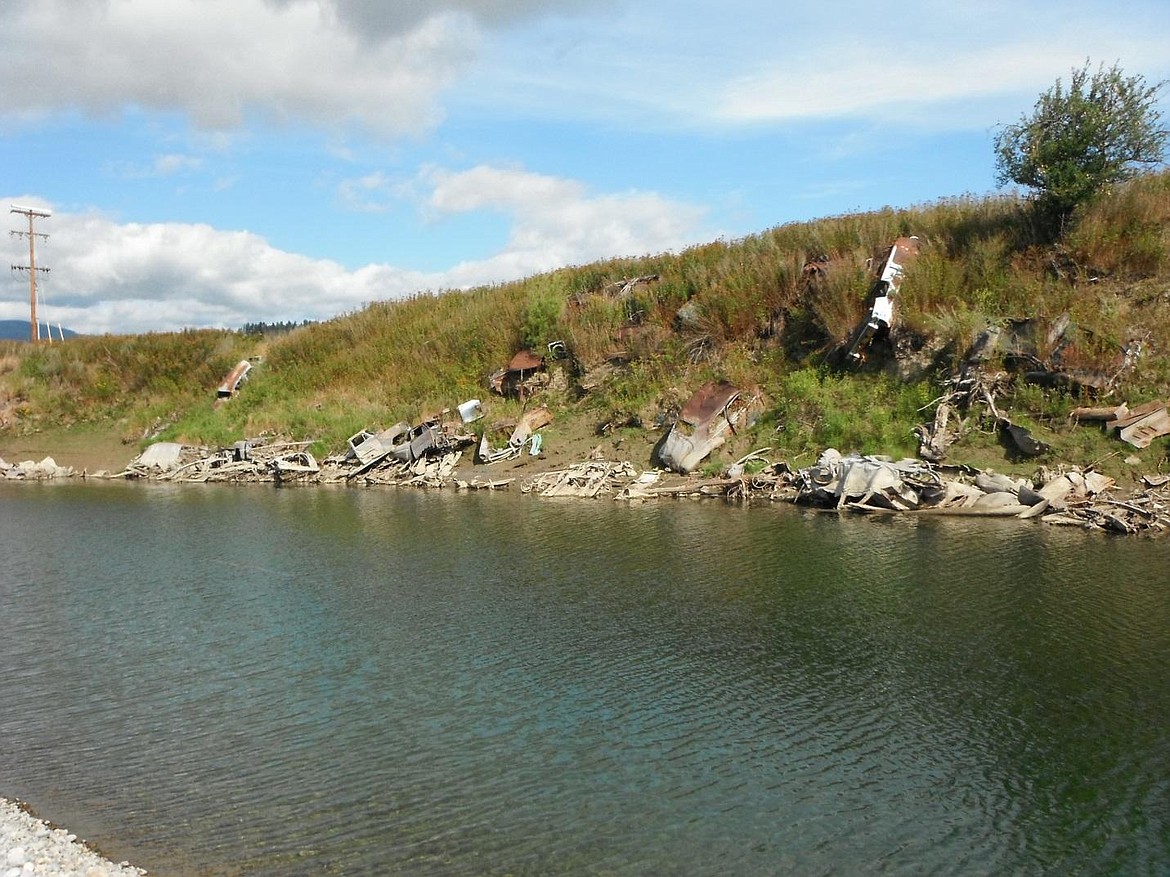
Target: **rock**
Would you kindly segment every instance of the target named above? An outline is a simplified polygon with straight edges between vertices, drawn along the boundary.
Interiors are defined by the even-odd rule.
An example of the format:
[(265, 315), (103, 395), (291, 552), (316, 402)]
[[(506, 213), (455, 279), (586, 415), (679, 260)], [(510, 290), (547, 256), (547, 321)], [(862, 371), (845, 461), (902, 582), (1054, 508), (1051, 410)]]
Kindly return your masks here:
[(983, 509), (1004, 508), (1019, 505), (1015, 493), (1006, 491), (998, 491), (996, 492), (988, 493), (976, 500), (973, 507)]
[(1029, 506), (1034, 506), (1044, 502), (1047, 508), (1048, 500), (1030, 485), (1026, 484), (1021, 484), (1018, 489), (1017, 494), (1017, 499), (1021, 504)]
[(690, 300), (677, 310), (675, 324), (681, 328), (697, 328), (701, 326), (702, 318), (702, 311), (697, 302)]
[(181, 444), (172, 442), (156, 442), (145, 449), (131, 465), (137, 465), (146, 469), (156, 469), (164, 471), (171, 471), (178, 467), (183, 447)]
[(1114, 487), (1116, 484), (1115, 480), (1098, 472), (1090, 471), (1085, 474), (1084, 479), (1085, 489), (1088, 494), (1093, 495), (1101, 493)]
[(139, 877), (146, 872), (125, 863), (117, 866), (76, 841), (76, 836), (59, 829), (53, 829), (12, 802), (0, 798), (0, 877), (32, 877), (36, 875), (70, 875), (77, 877)]
[(995, 493), (999, 492), (1015, 494), (1019, 491), (1020, 483), (1005, 475), (988, 470), (978, 474), (975, 478), (975, 485), (986, 493)]
[(1053, 502), (1065, 499), (1074, 489), (1074, 484), (1067, 476), (1061, 475), (1045, 483), (1038, 491), (1043, 498)]

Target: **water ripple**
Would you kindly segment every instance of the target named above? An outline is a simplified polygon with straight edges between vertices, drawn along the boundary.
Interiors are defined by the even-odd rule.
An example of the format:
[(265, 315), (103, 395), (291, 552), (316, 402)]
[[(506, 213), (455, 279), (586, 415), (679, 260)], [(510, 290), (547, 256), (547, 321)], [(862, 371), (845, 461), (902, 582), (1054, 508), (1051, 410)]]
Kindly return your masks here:
[[(123, 490), (6, 493), (0, 693), (0, 793), (21, 797), (156, 874), (618, 874), (1049, 873), (1053, 870), (1154, 874), (1170, 867), (1170, 743), (1167, 738), (1170, 603), (1165, 583), (1147, 573), (1168, 568), (1168, 548), (994, 522), (894, 521), (684, 503), (636, 506), (359, 491)], [(47, 533), (72, 534), (48, 550)]]

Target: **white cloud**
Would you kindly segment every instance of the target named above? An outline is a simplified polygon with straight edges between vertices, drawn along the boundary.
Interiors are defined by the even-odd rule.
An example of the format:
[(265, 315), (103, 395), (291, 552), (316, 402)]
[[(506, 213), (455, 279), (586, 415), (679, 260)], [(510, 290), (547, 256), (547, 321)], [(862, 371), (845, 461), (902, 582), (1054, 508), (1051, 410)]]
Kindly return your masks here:
[(383, 213), (390, 209), (392, 201), (396, 199), (398, 186), (383, 172), (374, 172), (358, 178), (342, 180), (337, 187), (337, 193), (340, 200), (348, 209), (361, 213)]
[(201, 158), (195, 156), (175, 154), (156, 156), (153, 166), (154, 173), (159, 176), (168, 176), (192, 170), (197, 170), (201, 167), (203, 162)]
[[(354, 272), (331, 260), (315, 259), (273, 248), (263, 237), (246, 231), (223, 231), (198, 223), (120, 223), (99, 213), (56, 212), (37, 229), (52, 234), (38, 249), (38, 263), (53, 269), (42, 285), (45, 318), (85, 333), (122, 333), (210, 326), (237, 328), (247, 322), (329, 318), (358, 308), (371, 301), (401, 298), (425, 289), (451, 289), (511, 280), (556, 268), (623, 254), (634, 255), (677, 249), (713, 236), (701, 229), (702, 209), (645, 192), (592, 195), (579, 183), (513, 169), (480, 167), (460, 173), (429, 167), (416, 183), (425, 193), (425, 207), (435, 217), (489, 211), (505, 213), (513, 226), (505, 248), (485, 260), (467, 261), (441, 272), (427, 273), (374, 263)], [(0, 278), (0, 319), (27, 319), (27, 279), (15, 276)], [(388, 183), (376, 173), (364, 181), (375, 192)], [(11, 259), (21, 261), (14, 243)]]
[(852, 0), (832, 0), (808, 9), (739, 0), (722, 4), (653, 0), (91, 0), (6, 0), (0, 7), (0, 54), (6, 59), (6, 87), (0, 94), (0, 114), (34, 117), (71, 110), (110, 115), (131, 107), (186, 114), (207, 130), (235, 130), (251, 116), (337, 129), (362, 128), (393, 137), (423, 135), (443, 117), (442, 96), (457, 84), (462, 102), (498, 111), (568, 119), (620, 119), (629, 124), (694, 128), (838, 117), (911, 117), (962, 125), (962, 114), (936, 115), (937, 105), (993, 95), (1032, 94), (1088, 56), (1157, 78), (1167, 71), (1164, 47), (1170, 32), (1158, 4), (1136, 0), (1121, 17), (1098, 0), (1019, 7), (994, 0), (958, 0), (948, 5), (912, 0), (888, 11)]
[(203, 159), (197, 156), (173, 153), (155, 156), (148, 164), (139, 165), (127, 162), (120, 162), (111, 169), (115, 175), (123, 179), (134, 180), (169, 177), (200, 170), (203, 165)]
[(836, 119), (909, 121), (932, 129), (967, 130), (988, 126), (987, 115), (1019, 111), (1021, 103), (1088, 58), (1121, 65), (1154, 81), (1170, 73), (1165, 50), (1170, 30), (1163, 3), (1136, 0), (1119, 16), (1115, 6), (1096, 0), (1062, 3), (1009, 4), (1003, 0), (956, 0), (952, 3), (912, 0), (887, 9), (854, 0), (831, 0), (808, 6), (729, 0), (722, 4), (644, 0), (622, 5), (615, 14), (583, 24), (556, 19), (510, 32), (484, 45), (485, 67), (458, 87), (459, 100), (510, 113), (519, 118), (616, 121), (630, 128), (698, 131)]
[(1018, 41), (1012, 44), (958, 51), (944, 46), (924, 46), (890, 55), (860, 53), (842, 48), (835, 53), (821, 46), (818, 55), (835, 58), (829, 65), (800, 52), (727, 84), (717, 115), (730, 122), (767, 122), (850, 117), (926, 121), (936, 118), (938, 105), (968, 101), (994, 95), (1014, 95), (1021, 91), (1036, 94), (1085, 58), (1059, 41), (1044, 43)]
[[(537, 17), (553, 12), (580, 13), (592, 7), (611, 5), (609, 0), (393, 0), (319, 0), (324, 13), (358, 34), (376, 38), (414, 27), (421, 21), (438, 12), (453, 12), (467, 15), (489, 26), (505, 24), (526, 18)], [(281, 8), (303, 4), (304, 0), (269, 0), (270, 5)]]
[[(52, 234), (38, 249), (38, 263), (51, 267), (51, 273), (41, 281), (45, 315), (49, 320), (86, 333), (120, 333), (208, 326), (235, 328), (250, 320), (325, 319), (373, 300), (408, 295), (426, 282), (420, 274), (387, 268), (354, 273), (329, 260), (317, 260), (272, 248), (261, 236), (241, 231), (222, 231), (197, 223), (121, 224), (99, 214), (56, 213), (38, 229)], [(6, 278), (0, 318), (27, 319), (27, 280)]]
[(471, 17), (456, 11), (419, 16), (404, 29), (387, 31), (375, 42), (361, 37), (329, 13), (328, 4), (300, 0), (280, 4), (259, 0), (9, 0), (0, 7), (0, 49), (10, 73), (0, 99), (0, 111), (30, 118), (70, 108), (93, 114), (116, 113), (129, 106), (184, 112), (208, 129), (225, 129), (241, 125), (249, 112), (282, 122), (303, 120), (324, 125), (360, 125), (388, 135), (414, 134), (429, 129), (440, 118), (435, 98), (466, 68), (480, 39)]
[(645, 192), (592, 195), (578, 182), (520, 170), (481, 166), (460, 173), (432, 167), (422, 177), (431, 190), (424, 207), (434, 216), (486, 210), (503, 213), (512, 221), (510, 237), (505, 250), (485, 262), (460, 265), (450, 272), (462, 285), (534, 274), (564, 266), (624, 255), (639, 255), (669, 251), (716, 235), (702, 228), (705, 209)]

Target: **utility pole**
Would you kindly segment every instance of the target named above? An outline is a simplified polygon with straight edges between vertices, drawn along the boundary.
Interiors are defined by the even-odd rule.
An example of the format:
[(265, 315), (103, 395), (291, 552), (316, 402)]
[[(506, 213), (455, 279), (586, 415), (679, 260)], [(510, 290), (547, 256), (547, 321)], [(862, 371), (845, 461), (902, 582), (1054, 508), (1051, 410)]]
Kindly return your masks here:
[(9, 212), (22, 214), (26, 216), (28, 221), (28, 231), (11, 231), (10, 234), (17, 237), (27, 237), (29, 245), (29, 265), (11, 265), (12, 270), (25, 270), (29, 272), (30, 290), (30, 341), (39, 342), (39, 326), (36, 311), (36, 299), (37, 271), (48, 273), (50, 269), (43, 267), (37, 267), (35, 259), (35, 238), (48, 239), (48, 234), (34, 232), (34, 218), (48, 218), (52, 214), (48, 211), (13, 204)]

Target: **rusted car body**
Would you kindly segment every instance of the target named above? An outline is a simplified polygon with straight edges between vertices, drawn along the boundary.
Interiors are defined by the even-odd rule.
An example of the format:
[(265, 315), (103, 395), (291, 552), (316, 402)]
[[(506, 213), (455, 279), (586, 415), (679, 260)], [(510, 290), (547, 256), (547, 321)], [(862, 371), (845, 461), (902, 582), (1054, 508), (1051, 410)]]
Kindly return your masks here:
[(657, 456), (664, 465), (677, 472), (687, 474), (726, 441), (726, 437), (745, 421), (750, 404), (742, 398), (740, 390), (726, 381), (712, 381), (704, 385), (688, 400), (658, 450)]
[(230, 398), (235, 395), (242, 383), (246, 381), (252, 368), (252, 363), (248, 360), (241, 360), (229, 373), (217, 389), (217, 397), (223, 399)]
[(488, 379), (489, 387), (495, 392), (501, 395), (510, 396), (523, 395), (524, 382), (536, 372), (542, 370), (545, 366), (545, 357), (539, 355), (530, 350), (524, 349), (516, 353), (505, 367), (491, 374)]
[(446, 452), (451, 446), (451, 442), (438, 420), (430, 419), (412, 427), (409, 423), (402, 421), (376, 434), (363, 429), (348, 439), (348, 456), (357, 459), (360, 465), (347, 478), (364, 473), (388, 458), (403, 463), (410, 464), (430, 454)]
[(350, 437), (348, 441), (349, 453), (363, 465), (368, 465), (379, 461), (389, 455), (395, 443), (399, 441), (402, 436), (410, 431), (410, 425), (404, 421), (378, 433), (373, 433), (363, 430)]
[(432, 421), (425, 421), (396, 436), (391, 443), (389, 453), (391, 457), (405, 463), (412, 463), (425, 456), (430, 452), (444, 450), (447, 446), (446, 440), (439, 423)]

